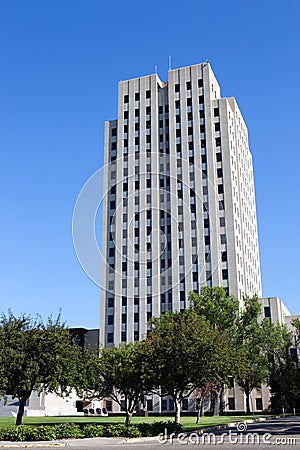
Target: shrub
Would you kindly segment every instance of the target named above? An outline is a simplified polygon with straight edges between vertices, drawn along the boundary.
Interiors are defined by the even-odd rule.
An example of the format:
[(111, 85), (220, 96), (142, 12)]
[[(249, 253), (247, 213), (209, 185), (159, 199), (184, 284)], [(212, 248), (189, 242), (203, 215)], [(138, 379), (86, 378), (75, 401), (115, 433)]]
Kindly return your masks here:
[(82, 437), (86, 437), (80, 425), (73, 423), (60, 423), (62, 424), (55, 425), (56, 439), (64, 439)]
[(182, 432), (182, 425), (177, 425), (170, 421), (161, 422), (157, 421), (152, 423), (142, 423), (135, 425), (126, 426), (125, 424), (113, 424), (103, 425), (91, 424), (79, 425), (75, 423), (65, 423), (54, 425), (48, 425), (30, 426), (22, 425), (11, 428), (0, 428), (0, 440), (7, 441), (47, 441), (59, 439), (77, 438), (88, 437), (86, 438), (103, 437), (130, 437), (155, 436), (167, 430), (167, 434)]
[(180, 433), (182, 430), (182, 425), (178, 425), (171, 421), (156, 421), (152, 423), (146, 423), (144, 422), (137, 425), (138, 428), (142, 434), (142, 436), (156, 436), (160, 434), (160, 433), (164, 433), (166, 429), (168, 435), (172, 433)]
[(102, 425), (98, 425), (88, 424), (89, 425), (84, 425), (82, 428), (82, 433), (84, 437), (89, 438), (101, 437), (104, 436), (104, 428)]

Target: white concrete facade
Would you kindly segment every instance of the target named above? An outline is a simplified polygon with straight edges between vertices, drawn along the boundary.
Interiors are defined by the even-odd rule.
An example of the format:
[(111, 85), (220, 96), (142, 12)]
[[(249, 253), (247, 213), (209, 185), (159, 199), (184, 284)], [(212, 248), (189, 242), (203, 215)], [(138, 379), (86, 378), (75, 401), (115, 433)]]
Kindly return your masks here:
[(105, 162), (103, 215), (102, 250), (105, 261), (102, 268), (103, 284), (107, 287), (101, 294), (100, 343), (106, 346), (143, 339), (147, 333), (147, 320), (168, 310), (182, 310), (186, 308), (189, 290), (199, 291), (203, 285), (222, 286), (241, 301), (244, 295), (261, 295), (261, 282), (252, 160), (248, 144), (247, 128), (234, 98), (221, 98), (220, 88), (208, 62), (168, 71), (168, 80), (165, 84), (155, 74), (120, 82), (118, 92), (118, 119), (105, 124)]

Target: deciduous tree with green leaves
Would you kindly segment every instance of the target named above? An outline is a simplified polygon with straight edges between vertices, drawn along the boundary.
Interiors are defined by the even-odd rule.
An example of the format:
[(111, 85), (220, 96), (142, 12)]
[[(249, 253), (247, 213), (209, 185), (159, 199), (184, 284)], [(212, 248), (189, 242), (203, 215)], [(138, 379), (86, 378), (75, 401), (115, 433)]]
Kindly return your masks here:
[[(223, 287), (210, 287), (206, 286), (201, 288), (200, 293), (190, 292), (189, 297), (190, 304), (197, 314), (204, 316), (213, 328), (219, 331), (220, 335), (224, 334), (231, 343), (232, 347), (232, 362), (235, 367), (239, 362), (238, 354), (234, 341), (236, 333), (239, 314), (239, 302), (234, 296), (228, 295)], [(225, 384), (228, 384), (228, 380), (225, 376), (223, 379), (215, 380), (212, 385), (210, 382), (198, 387), (194, 394), (200, 394), (196, 397), (199, 405), (202, 405), (204, 399), (209, 393), (211, 397), (211, 410), (214, 415), (224, 414), (224, 403), (223, 399)], [(198, 410), (197, 421), (199, 421), (200, 410)], [(235, 372), (232, 366), (232, 372)]]
[(212, 327), (216, 328), (222, 331), (235, 331), (239, 313), (239, 301), (233, 296), (228, 296), (225, 290), (221, 287), (209, 287), (205, 286), (201, 288), (199, 295), (191, 291), (189, 295), (189, 300), (192, 308), (200, 315), (202, 315), (208, 320)]
[(211, 326), (204, 316), (201, 316), (191, 309), (180, 312), (168, 312), (151, 321), (151, 328), (146, 341), (146, 346), (148, 350), (148, 366), (146, 370), (149, 376), (149, 389), (163, 396), (169, 395), (173, 398), (175, 407), (175, 423), (180, 424), (181, 404), (182, 400), (188, 397), (197, 387), (207, 382), (219, 381), (229, 374), (232, 363), (231, 359), (232, 348), (226, 336)]
[(60, 396), (69, 395), (73, 386), (78, 388), (84, 384), (84, 373), (86, 365), (83, 359), (83, 350), (75, 346), (65, 325), (61, 323), (60, 316), (55, 320), (50, 319), (44, 324), (40, 318), (33, 319), (29, 316), (23, 315), (17, 318), (10, 311), (8, 315), (2, 314), (0, 321), (0, 389), (3, 393), (7, 393), (19, 399), (19, 408), (16, 420), (17, 425), (21, 425), (26, 402), (34, 389), (38, 392), (53, 392)]
[(269, 382), (272, 394), (271, 401), (272, 408), (278, 412), (285, 411), (292, 411), (295, 406), (295, 398), (299, 391), (299, 370), (297, 366), (297, 358), (295, 354), (291, 354), (291, 349), (293, 346), (293, 334), (287, 329), (286, 325), (275, 325), (272, 330), (272, 340), (270, 341), (269, 360), (270, 371)]
[(93, 395), (99, 398), (110, 398), (120, 405), (122, 410), (124, 410), (126, 415), (126, 425), (131, 424), (132, 415), (137, 407), (139, 400), (146, 391), (145, 385), (145, 381), (148, 376), (144, 369), (145, 348), (143, 342), (123, 344), (117, 347), (103, 348), (97, 365), (97, 374), (95, 374), (94, 382), (92, 387), (94, 391)]
[(250, 395), (254, 388), (260, 388), (262, 383), (268, 381), (269, 371), (269, 343), (268, 332), (271, 328), (259, 319), (261, 308), (257, 297), (244, 297), (244, 308), (241, 313), (235, 337), (236, 345), (239, 352), (240, 363), (236, 367), (234, 377), (244, 393), (246, 397), (246, 412), (248, 415), (251, 411), (250, 404)]

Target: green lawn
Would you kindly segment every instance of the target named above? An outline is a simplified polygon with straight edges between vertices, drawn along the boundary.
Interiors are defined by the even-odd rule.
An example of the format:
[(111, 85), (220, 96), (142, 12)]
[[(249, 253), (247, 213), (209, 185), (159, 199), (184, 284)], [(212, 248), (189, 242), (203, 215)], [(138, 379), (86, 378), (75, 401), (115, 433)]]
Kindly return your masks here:
[[(125, 418), (118, 416), (110, 416), (108, 417), (24, 417), (22, 422), (26, 425), (46, 425), (69, 422), (78, 423), (93, 423), (97, 424), (120, 423), (124, 423)], [(196, 418), (192, 416), (185, 416), (181, 417), (181, 421), (184, 431), (193, 430), (200, 428), (207, 427), (234, 422), (241, 422), (248, 419), (252, 419), (254, 416), (247, 416), (226, 416), (204, 417), (200, 419), (200, 424), (196, 425), (195, 422)], [(132, 424), (144, 422), (148, 422), (174, 420), (174, 416), (161, 416), (139, 417), (134, 416), (132, 420)], [(9, 426), (14, 426), (15, 422), (15, 417), (0, 417), (0, 427)], [(259, 415), (254, 418), (263, 417), (269, 417), (266, 415)]]

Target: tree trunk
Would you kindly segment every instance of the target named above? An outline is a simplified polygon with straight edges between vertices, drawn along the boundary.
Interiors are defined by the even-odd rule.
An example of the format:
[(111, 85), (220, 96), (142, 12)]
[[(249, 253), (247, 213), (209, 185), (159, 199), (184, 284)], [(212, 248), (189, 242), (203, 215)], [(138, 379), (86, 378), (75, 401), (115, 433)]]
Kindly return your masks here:
[(250, 393), (248, 390), (246, 393), (245, 391), (246, 399), (246, 414), (250, 414), (251, 413), (250, 406)]
[(222, 385), (220, 390), (219, 399), (219, 415), (221, 416), (225, 414), (225, 409), (224, 392), (224, 385)]
[(23, 397), (18, 397), (19, 399), (19, 406), (17, 415), (16, 420), (16, 424), (17, 426), (22, 424), (22, 419), (24, 414), (26, 398), (22, 396)]
[(180, 424), (180, 419), (181, 407), (181, 403), (179, 398), (178, 400), (177, 396), (174, 400), (175, 408), (175, 424)]
[(220, 394), (219, 392), (215, 392), (214, 405), (213, 415), (215, 416), (219, 416), (220, 410)]
[(196, 424), (198, 424), (200, 420), (201, 414), (201, 407), (198, 407), (197, 412)]
[(126, 411), (126, 426), (129, 426), (131, 423), (132, 417), (132, 413), (128, 411)]

